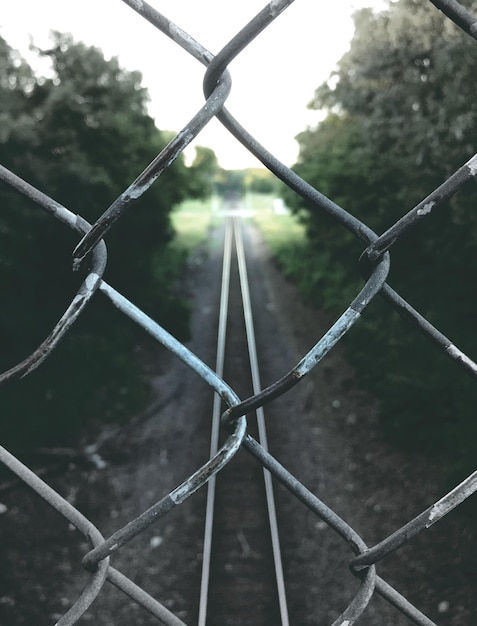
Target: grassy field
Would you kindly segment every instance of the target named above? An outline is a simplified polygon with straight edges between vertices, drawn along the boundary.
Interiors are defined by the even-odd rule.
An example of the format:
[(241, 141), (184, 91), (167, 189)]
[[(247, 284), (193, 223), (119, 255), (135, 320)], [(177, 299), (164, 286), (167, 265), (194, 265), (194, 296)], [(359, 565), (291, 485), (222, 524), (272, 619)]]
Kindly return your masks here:
[[(288, 212), (274, 212), (274, 196), (270, 195), (249, 193), (244, 199), (244, 207), (254, 213), (250, 218), (258, 227), (262, 233), (271, 251), (281, 266), (284, 273), (288, 276), (297, 277), (302, 273), (303, 264), (307, 262), (306, 247), (306, 236), (304, 227), (295, 216)], [(217, 209), (220, 203), (218, 199), (211, 198), (206, 200), (188, 200), (181, 204), (172, 214), (172, 222), (177, 235), (172, 245), (187, 255), (207, 240), (209, 228), (218, 223), (223, 217)]]
[(186, 200), (173, 211), (171, 217), (173, 226), (176, 233), (174, 244), (189, 253), (200, 245), (206, 241), (209, 228), (220, 219), (216, 210), (217, 200), (212, 198), (205, 200)]
[(298, 278), (307, 260), (306, 247), (306, 235), (304, 227), (294, 215), (288, 212), (274, 212), (274, 197), (258, 194), (250, 194), (247, 199), (247, 206), (254, 212), (251, 220), (258, 226), (273, 255), (277, 260), (286, 276)]
[(247, 201), (248, 206), (254, 211), (253, 220), (255, 224), (259, 227), (264, 237), (274, 254), (280, 256), (285, 249), (301, 248), (305, 242), (305, 231), (303, 226), (294, 215), (288, 212), (284, 213), (278, 213), (273, 210), (273, 196), (257, 194), (249, 194)]

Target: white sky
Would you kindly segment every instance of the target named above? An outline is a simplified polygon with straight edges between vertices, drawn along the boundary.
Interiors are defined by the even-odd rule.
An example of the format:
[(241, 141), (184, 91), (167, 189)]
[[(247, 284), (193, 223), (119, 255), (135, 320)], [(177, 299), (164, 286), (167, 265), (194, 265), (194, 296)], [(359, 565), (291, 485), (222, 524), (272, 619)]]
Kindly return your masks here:
[[(315, 88), (328, 78), (336, 63), (346, 50), (353, 32), (352, 11), (367, 6), (382, 7), (382, 0), (297, 0), (231, 63), (232, 91), (225, 105), (242, 125), (278, 158), (288, 165), (294, 164), (297, 154), (296, 135), (317, 120), (317, 114), (307, 110), (307, 104), (313, 96)], [(203, 104), (202, 84), (205, 68), (132, 10), (120, 0), (19, 0), (13, 1), (0, 0), (3, 4), (0, 33), (10, 45), (27, 56), (30, 35), (37, 46), (48, 46), (50, 30), (71, 32), (76, 39), (101, 48), (107, 57), (118, 56), (123, 67), (141, 71), (151, 99), (149, 111), (160, 129), (180, 131)], [(149, 0), (153, 6), (211, 51), (215, 53), (266, 4), (265, 0)], [(214, 119), (200, 134), (193, 145), (207, 145), (215, 151), (222, 167), (233, 169), (261, 165)]]

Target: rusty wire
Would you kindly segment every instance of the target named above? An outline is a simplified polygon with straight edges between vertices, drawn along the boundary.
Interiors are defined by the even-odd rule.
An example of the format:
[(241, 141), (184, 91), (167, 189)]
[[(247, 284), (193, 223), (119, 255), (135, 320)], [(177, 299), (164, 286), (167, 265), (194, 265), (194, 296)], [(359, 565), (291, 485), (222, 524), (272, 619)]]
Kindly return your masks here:
[[(101, 591), (105, 579), (116, 586), (161, 622), (173, 626), (185, 623), (120, 572), (109, 566), (109, 556), (186, 499), (221, 470), (242, 446), (250, 453), (305, 506), (334, 530), (349, 546), (354, 556), (350, 561), (350, 569), (361, 581), (358, 593), (333, 625), (350, 626), (359, 620), (375, 591), (414, 623), (423, 626), (436, 625), (375, 573), (375, 564), (437, 522), (477, 490), (477, 472), (467, 478), (453, 490), (402, 527), (369, 548), (358, 533), (298, 480), (246, 432), (246, 414), (283, 394), (310, 372), (360, 318), (361, 313), (378, 292), (399, 313), (459, 366), (473, 376), (477, 376), (477, 364), (432, 325), (386, 283), (389, 266), (389, 253), (395, 241), (418, 222), (429, 219), (431, 213), (477, 174), (477, 156), (473, 157), (429, 195), (380, 236), (363, 223), (307, 183), (279, 161), (254, 139), (224, 107), (231, 88), (231, 79), (227, 70), (229, 63), (294, 1), (272, 0), (215, 56), (179, 27), (143, 0), (121, 0), (205, 66), (204, 86), (205, 104), (161, 152), (113, 203), (92, 226), (1, 165), (0, 179), (55, 218), (84, 235), (74, 250), (73, 259), (75, 269), (87, 255), (92, 254), (91, 270), (66, 312), (47, 338), (26, 360), (0, 375), (0, 384), (13, 378), (25, 376), (47, 358), (87, 305), (97, 289), (116, 307), (180, 359), (216, 391), (228, 407), (222, 420), (230, 435), (215, 455), (178, 486), (107, 539), (82, 514), (5, 449), (0, 447), (0, 460), (24, 482), (78, 529), (91, 542), (91, 550), (83, 557), (83, 565), (92, 575), (81, 596), (57, 623), (62, 626), (75, 624)], [(217, 117), (229, 132), (281, 180), (319, 210), (324, 211), (366, 245), (361, 261), (367, 277), (364, 287), (339, 318), (309, 352), (284, 377), (248, 399), (240, 401), (233, 389), (182, 344), (102, 279), (106, 261), (106, 249), (102, 240), (112, 226), (161, 175), (213, 117)], [(430, 0), (433, 4), (473, 38), (477, 39), (477, 19), (455, 0)]]

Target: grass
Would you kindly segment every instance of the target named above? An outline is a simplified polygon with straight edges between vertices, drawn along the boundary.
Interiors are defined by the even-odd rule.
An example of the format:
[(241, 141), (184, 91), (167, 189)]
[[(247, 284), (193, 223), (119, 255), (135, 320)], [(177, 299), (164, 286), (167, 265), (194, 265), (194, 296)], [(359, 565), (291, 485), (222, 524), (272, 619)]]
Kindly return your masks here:
[(258, 194), (250, 197), (250, 207), (255, 212), (253, 218), (273, 252), (278, 252), (284, 247), (305, 245), (305, 230), (303, 226), (293, 214), (289, 213), (277, 213), (273, 211), (273, 197)]
[[(274, 211), (274, 196), (269, 194), (248, 193), (244, 199), (244, 206), (253, 212), (253, 221), (260, 229), (272, 253), (281, 267), (285, 275), (299, 279), (303, 274), (305, 265), (308, 261), (306, 250), (307, 243), (305, 229), (296, 217), (289, 212), (279, 213)], [(204, 200), (185, 200), (172, 214), (172, 221), (176, 234), (171, 246), (183, 255), (187, 256), (195, 249), (204, 244), (207, 240), (209, 229), (221, 219), (216, 209), (218, 205), (217, 197)]]
[[(305, 245), (306, 240), (304, 227), (300, 224), (296, 217), (289, 213), (280, 214), (273, 211), (274, 196), (266, 194), (255, 194), (249, 193), (244, 200), (245, 206), (254, 212), (253, 219), (262, 232), (273, 253), (279, 257), (284, 248), (299, 247)], [(171, 217), (176, 236), (175, 242), (181, 247), (190, 251), (206, 241), (209, 228), (218, 222), (220, 218), (216, 210), (218, 200), (213, 198), (202, 200), (187, 200), (180, 204), (173, 212)]]
[(286, 276), (295, 277), (299, 276), (307, 257), (306, 252), (307, 241), (304, 227), (294, 215), (288, 212), (284, 213), (278, 213), (273, 210), (273, 196), (260, 194), (249, 194), (247, 198), (247, 206), (254, 211), (253, 220), (260, 230), (271, 251), (272, 255), (276, 258)]
[(176, 235), (173, 243), (188, 254), (206, 241), (209, 228), (219, 219), (215, 211), (216, 199), (210, 198), (203, 200), (187, 200), (182, 203), (172, 212), (171, 219)]

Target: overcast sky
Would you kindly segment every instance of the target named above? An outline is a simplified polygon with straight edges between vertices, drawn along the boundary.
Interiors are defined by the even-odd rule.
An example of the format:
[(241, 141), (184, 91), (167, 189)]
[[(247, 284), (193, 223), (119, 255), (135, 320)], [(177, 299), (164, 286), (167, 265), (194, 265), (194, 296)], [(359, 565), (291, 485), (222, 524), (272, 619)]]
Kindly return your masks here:
[[(318, 118), (306, 109), (316, 87), (326, 79), (348, 46), (353, 32), (352, 12), (366, 6), (381, 7), (382, 0), (333, 0), (328, 2), (313, 0), (296, 0), (289, 8), (230, 64), (233, 86), (226, 106), (242, 125), (281, 160), (291, 166), (297, 155), (296, 135)], [(203, 104), (202, 83), (205, 68), (119, 0), (18, 0), (8, 3), (4, 0), (0, 33), (12, 46), (27, 55), (30, 35), (38, 46), (48, 45), (48, 33), (52, 30), (71, 32), (77, 40), (102, 48), (106, 56), (118, 56), (123, 67), (141, 71), (151, 99), (150, 112), (160, 129), (179, 131)], [(263, 0), (149, 0), (152, 5), (211, 51), (215, 53), (267, 3)], [(217, 121), (213, 120), (193, 144), (206, 145), (214, 149), (222, 166), (230, 169), (260, 165)]]

